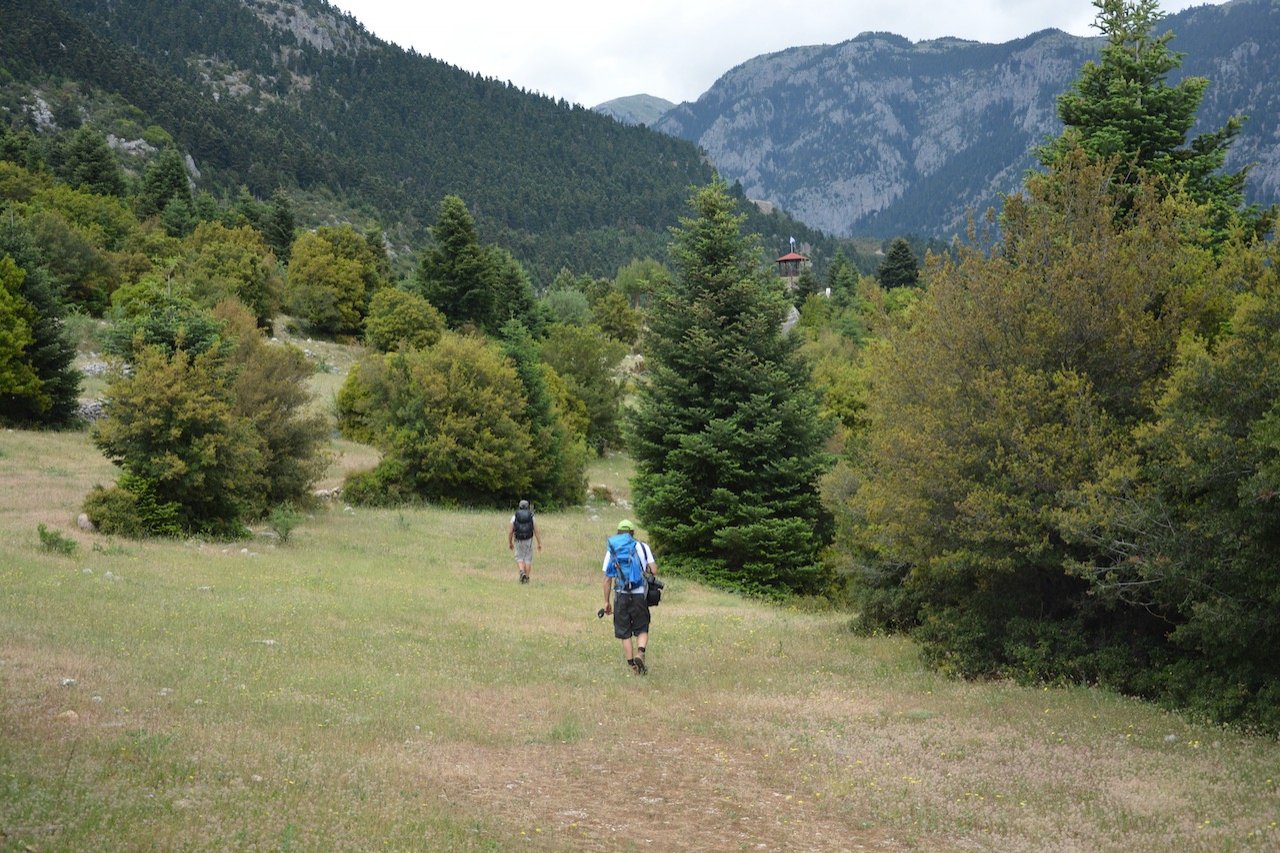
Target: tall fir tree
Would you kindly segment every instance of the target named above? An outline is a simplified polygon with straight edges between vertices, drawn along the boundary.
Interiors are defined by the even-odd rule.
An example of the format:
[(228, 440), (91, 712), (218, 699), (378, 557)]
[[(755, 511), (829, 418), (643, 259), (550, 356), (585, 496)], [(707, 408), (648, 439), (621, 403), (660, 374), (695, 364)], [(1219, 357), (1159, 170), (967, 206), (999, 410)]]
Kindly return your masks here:
[(161, 215), (171, 203), (190, 206), (192, 199), (191, 188), (182, 155), (174, 147), (165, 150), (144, 169), (141, 188), (135, 200), (135, 211), (140, 219)]
[(1093, 0), (1098, 12), (1094, 26), (1107, 38), (1098, 62), (1086, 62), (1071, 89), (1058, 98), (1058, 113), (1065, 126), (1063, 133), (1038, 150), (1042, 164), (1051, 168), (1078, 146), (1094, 159), (1118, 159), (1113, 182), (1123, 209), (1143, 174), (1163, 177), (1167, 191), (1181, 185), (1197, 203), (1210, 205), (1216, 211), (1212, 239), (1220, 243), (1240, 223), (1261, 234), (1268, 220), (1255, 209), (1242, 209), (1246, 170), (1223, 172), (1226, 153), (1245, 121), (1244, 115), (1233, 116), (1220, 129), (1187, 139), (1209, 82), (1207, 78), (1188, 76), (1169, 86), (1168, 75), (1182, 65), (1182, 55), (1171, 50), (1172, 30), (1158, 35), (1154, 32), (1162, 17), (1157, 0)]
[(125, 189), (124, 175), (120, 166), (102, 134), (87, 126), (82, 126), (72, 133), (65, 146), (58, 173), (69, 185), (102, 195), (123, 196)]
[[(0, 258), (10, 257), (13, 266), (7, 274), (13, 297), (11, 315), (14, 320), (15, 343), (21, 339), (22, 345), (15, 357), (38, 377), (38, 385), (19, 393), (14, 389), (0, 388), (0, 420), (12, 424), (66, 427), (77, 419), (80, 373), (74, 366), (75, 346), (66, 334), (63, 323), (65, 307), (25, 224), (19, 221), (0, 222)], [(17, 319), (24, 318), (25, 331), (19, 332)]]
[(419, 283), (422, 295), (444, 314), (451, 328), (459, 328), (471, 324), (479, 328), (494, 331), (497, 309), (493, 266), (490, 256), (480, 244), (475, 221), (461, 197), (450, 195), (442, 200), (438, 218), (432, 230), (434, 245), (425, 254), (419, 267)]
[(824, 525), (815, 483), (828, 462), (821, 446), (826, 434), (796, 340), (780, 332), (788, 302), (781, 281), (765, 271), (759, 244), (741, 234), (742, 220), (725, 185), (718, 181), (693, 194), (693, 214), (676, 230), (671, 251), (678, 271), (675, 280), (656, 295), (645, 345), (647, 372), (629, 416), (630, 447), (638, 466), (634, 486), (636, 512), (666, 561), (719, 585), (760, 593), (813, 592), (823, 587), (826, 577), (818, 559)]
[(919, 283), (920, 267), (906, 239), (900, 237), (893, 240), (890, 247), (877, 271), (877, 277), (882, 288), (887, 289), (914, 286)]

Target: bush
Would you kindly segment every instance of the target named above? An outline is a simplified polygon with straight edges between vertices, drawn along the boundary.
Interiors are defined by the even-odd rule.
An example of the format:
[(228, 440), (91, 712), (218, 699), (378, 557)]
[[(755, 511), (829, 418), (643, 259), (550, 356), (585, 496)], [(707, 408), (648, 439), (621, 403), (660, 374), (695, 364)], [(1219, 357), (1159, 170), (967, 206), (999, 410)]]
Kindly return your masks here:
[(533, 452), (527, 423), (520, 420), (525, 410), (524, 390), (511, 364), (494, 347), (480, 339), (448, 333), (436, 346), (427, 351), (408, 350), (370, 357), (351, 372), (339, 398), (339, 425), (349, 437), (366, 437), (385, 454), (373, 483), (356, 481), (354, 501), (370, 493), (380, 501), (402, 495), (434, 500), (446, 499), (476, 505), (506, 502), (523, 494), (531, 484), (529, 465)]
[(108, 488), (96, 485), (85, 500), (82, 509), (101, 533), (136, 538), (147, 536), (159, 536), (176, 537), (181, 535), (180, 508), (176, 503), (158, 501), (151, 486), (140, 478), (123, 475), (118, 485)]
[(286, 544), (293, 529), (301, 523), (303, 517), (292, 504), (287, 503), (278, 506), (273, 509), (269, 517), (269, 524), (272, 530), (277, 534), (280, 544)]
[(365, 337), (367, 345), (381, 352), (389, 352), (396, 349), (402, 344), (419, 349), (430, 347), (439, 341), (445, 326), (445, 316), (422, 297), (397, 288), (385, 288), (378, 291), (371, 300), (368, 317), (365, 323)]
[(51, 531), (42, 522), (38, 527), (38, 533), (43, 549), (50, 552), (69, 556), (75, 553), (78, 544), (57, 531)]
[(108, 386), (105, 418), (96, 424), (93, 438), (105, 455), (135, 479), (121, 481), (121, 487), (140, 498), (153, 495), (159, 518), (149, 518), (148, 506), (139, 506), (140, 522), (146, 533), (157, 533), (157, 522), (166, 517), (170, 508), (176, 506), (178, 524), (183, 531), (216, 535), (243, 535), (242, 521), (261, 500), (265, 491), (262, 440), (248, 419), (236, 415), (227, 379), (213, 350), (193, 358), (180, 349), (170, 357), (161, 347), (144, 347), (134, 359), (132, 374), (119, 376)]

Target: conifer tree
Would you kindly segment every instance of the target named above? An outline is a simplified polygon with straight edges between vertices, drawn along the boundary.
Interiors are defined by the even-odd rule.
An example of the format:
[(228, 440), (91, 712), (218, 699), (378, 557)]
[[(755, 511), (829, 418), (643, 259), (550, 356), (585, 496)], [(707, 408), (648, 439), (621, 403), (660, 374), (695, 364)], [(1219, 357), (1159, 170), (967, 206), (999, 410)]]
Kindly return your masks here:
[[(1211, 205), (1216, 211), (1215, 243), (1223, 240), (1232, 222), (1240, 217), (1247, 169), (1225, 174), (1222, 170), (1228, 148), (1245, 122), (1245, 116), (1232, 116), (1222, 128), (1186, 140), (1209, 82), (1205, 77), (1185, 77), (1172, 86), (1167, 83), (1168, 74), (1181, 66), (1182, 55), (1170, 50), (1171, 30), (1157, 36), (1154, 31), (1162, 17), (1156, 0), (1093, 0), (1098, 11), (1095, 26), (1107, 40), (1098, 62), (1086, 62), (1071, 89), (1058, 98), (1058, 113), (1065, 126), (1063, 134), (1038, 150), (1041, 163), (1049, 168), (1058, 163), (1076, 146), (1096, 160), (1118, 159), (1113, 181), (1124, 211), (1133, 189), (1144, 174), (1164, 177), (1166, 192), (1185, 182), (1185, 189), (1196, 202)], [(1257, 230), (1263, 226), (1257, 210), (1244, 211), (1244, 221)]]
[(102, 135), (88, 126), (81, 126), (71, 135), (63, 153), (63, 160), (57, 172), (71, 186), (102, 195), (123, 196), (125, 187), (122, 170)]
[(295, 229), (295, 217), (291, 199), (285, 191), (279, 188), (273, 192), (262, 228), (264, 238), (280, 261), (287, 264), (290, 258)]
[(451, 195), (442, 200), (438, 218), (432, 230), (434, 245), (424, 256), (419, 269), (419, 284), (423, 295), (444, 314), (451, 328), (459, 328), (470, 323), (481, 329), (492, 329), (497, 313), (493, 265), (489, 255), (480, 244), (475, 221), (461, 198)]
[(882, 288), (889, 289), (897, 287), (914, 286), (918, 283), (920, 274), (919, 265), (906, 239), (898, 237), (891, 244), (889, 250), (877, 271), (877, 277)]
[(827, 461), (820, 445), (826, 435), (796, 342), (779, 331), (788, 304), (780, 281), (765, 270), (759, 245), (741, 234), (741, 217), (724, 183), (717, 181), (692, 196), (693, 217), (683, 219), (671, 246), (677, 269), (675, 280), (656, 295), (645, 345), (647, 374), (629, 418), (631, 448), (638, 470), (634, 485), (637, 513), (668, 564), (678, 565), (716, 584), (764, 593), (811, 592), (823, 587), (824, 573), (818, 564), (822, 522), (815, 483)]
[(157, 159), (148, 164), (144, 172), (140, 191), (135, 201), (136, 214), (141, 219), (162, 214), (172, 201), (190, 206), (191, 192), (188, 176), (182, 157), (177, 149), (169, 148), (162, 152)]
[[(64, 306), (24, 223), (8, 221), (0, 224), (0, 258), (9, 258), (11, 265), (6, 265), (7, 313), (13, 324), (9, 345), (14, 381), (13, 387), (0, 387), (0, 420), (12, 424), (35, 424), (57, 427), (71, 425), (76, 416), (81, 373), (74, 367), (75, 347), (66, 334), (63, 326)], [(32, 371), (38, 380), (34, 385), (28, 381)], [(19, 375), (28, 379), (19, 383)]]

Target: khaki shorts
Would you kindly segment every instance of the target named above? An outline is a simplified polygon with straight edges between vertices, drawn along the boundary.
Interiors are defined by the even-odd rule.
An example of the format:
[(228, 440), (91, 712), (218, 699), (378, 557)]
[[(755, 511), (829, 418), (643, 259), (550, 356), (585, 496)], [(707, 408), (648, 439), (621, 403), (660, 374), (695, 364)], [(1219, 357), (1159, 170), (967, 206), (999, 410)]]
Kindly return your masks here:
[(514, 547), (515, 559), (517, 562), (531, 564), (533, 560), (533, 539), (514, 539)]

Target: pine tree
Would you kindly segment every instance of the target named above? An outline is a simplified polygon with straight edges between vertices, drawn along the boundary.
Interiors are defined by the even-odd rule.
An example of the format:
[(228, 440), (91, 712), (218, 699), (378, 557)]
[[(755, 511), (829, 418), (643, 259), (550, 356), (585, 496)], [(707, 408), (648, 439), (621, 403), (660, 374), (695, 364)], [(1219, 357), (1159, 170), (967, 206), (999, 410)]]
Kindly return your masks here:
[(272, 249), (278, 260), (285, 264), (289, 262), (295, 231), (295, 218), (291, 198), (281, 189), (277, 189), (272, 195), (262, 230), (266, 242)]
[(907, 241), (900, 237), (893, 240), (887, 253), (877, 271), (877, 277), (882, 288), (887, 290), (897, 287), (915, 286), (919, 282), (920, 270), (919, 265)]
[(123, 196), (125, 186), (121, 167), (100, 133), (87, 126), (82, 126), (73, 133), (66, 145), (63, 158), (58, 174), (71, 186), (102, 195)]
[(162, 152), (157, 159), (148, 164), (143, 175), (141, 190), (135, 201), (135, 207), (138, 218), (143, 219), (162, 214), (171, 202), (175, 201), (190, 206), (191, 200), (191, 188), (183, 159), (177, 149), (169, 148)]
[(1174, 33), (1153, 34), (1161, 18), (1157, 0), (1093, 0), (1098, 12), (1095, 25), (1107, 40), (1098, 62), (1086, 62), (1071, 89), (1058, 98), (1058, 113), (1065, 126), (1063, 134), (1038, 150), (1042, 164), (1050, 168), (1079, 146), (1093, 159), (1119, 161), (1113, 181), (1125, 211), (1126, 201), (1143, 174), (1162, 176), (1169, 191), (1183, 182), (1193, 201), (1213, 206), (1217, 214), (1215, 242), (1221, 242), (1234, 221), (1241, 220), (1254, 230), (1265, 230), (1263, 219), (1256, 210), (1241, 210), (1247, 168), (1233, 173), (1221, 172), (1228, 149), (1246, 119), (1235, 115), (1221, 128), (1186, 141), (1209, 81), (1202, 77), (1186, 77), (1171, 86), (1166, 82), (1169, 74), (1181, 66), (1182, 56), (1168, 48)]
[(493, 264), (489, 255), (480, 244), (475, 221), (460, 197), (451, 195), (442, 200), (437, 221), (432, 230), (434, 245), (424, 256), (419, 269), (419, 282), (423, 295), (445, 315), (451, 328), (472, 324), (479, 328), (493, 330), (497, 314)]
[[(5, 422), (60, 427), (70, 425), (76, 418), (81, 373), (74, 367), (75, 347), (66, 334), (63, 326), (64, 306), (24, 224), (10, 221), (0, 225), (0, 258), (8, 257), (13, 265), (6, 274), (11, 295), (9, 313), (15, 323), (9, 347), (16, 348), (21, 343), (14, 369), (26, 377), (28, 367), (38, 378), (38, 386), (32, 389), (28, 383), (22, 383), (26, 390), (12, 394), (13, 389), (0, 388), (0, 411)], [(23, 319), (24, 331), (19, 328), (18, 319)]]
[(821, 446), (826, 434), (796, 341), (779, 331), (788, 302), (777, 277), (766, 273), (758, 243), (743, 236), (739, 215), (724, 183), (717, 182), (695, 193), (691, 203), (696, 216), (682, 220), (671, 247), (678, 271), (674, 282), (656, 295), (645, 346), (647, 374), (629, 418), (631, 445), (638, 472), (634, 485), (637, 513), (666, 560), (723, 586), (768, 593), (814, 591), (822, 587), (825, 575), (818, 563), (822, 522), (815, 482), (827, 462)]

